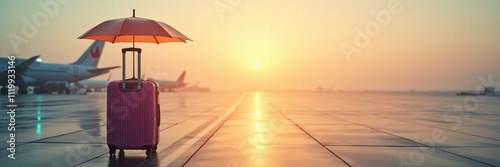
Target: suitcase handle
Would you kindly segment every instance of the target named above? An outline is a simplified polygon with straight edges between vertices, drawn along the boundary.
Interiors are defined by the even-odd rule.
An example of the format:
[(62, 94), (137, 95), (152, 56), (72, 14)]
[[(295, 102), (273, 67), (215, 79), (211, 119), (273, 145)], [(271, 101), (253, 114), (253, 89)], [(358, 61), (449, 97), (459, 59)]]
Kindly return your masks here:
[(133, 47), (129, 48), (123, 48), (122, 51), (122, 88), (123, 89), (125, 90), (126, 89), (125, 68), (126, 56), (125, 58), (126, 52), (137, 52), (138, 54), (138, 70), (137, 68), (138, 74), (138, 82), (137, 87), (140, 91), (141, 87), (141, 55), (142, 49), (140, 48), (136, 48)]

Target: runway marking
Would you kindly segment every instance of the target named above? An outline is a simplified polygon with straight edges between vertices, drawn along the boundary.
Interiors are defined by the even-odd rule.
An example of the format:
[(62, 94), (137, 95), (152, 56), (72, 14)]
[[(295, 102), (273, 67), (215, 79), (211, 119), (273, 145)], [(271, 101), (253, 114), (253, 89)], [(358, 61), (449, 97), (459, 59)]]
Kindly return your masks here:
[(198, 133), (195, 137), (192, 138), (180, 147), (178, 148), (169, 155), (160, 161), (160, 165), (158, 166), (167, 166), (171, 163), (181, 155), (189, 148), (210, 131), (223, 120), (225, 120), (236, 108), (242, 101), (244, 98), (246, 94), (240, 97), (230, 108), (226, 110), (226, 112), (211, 124), (205, 128), (202, 132)]

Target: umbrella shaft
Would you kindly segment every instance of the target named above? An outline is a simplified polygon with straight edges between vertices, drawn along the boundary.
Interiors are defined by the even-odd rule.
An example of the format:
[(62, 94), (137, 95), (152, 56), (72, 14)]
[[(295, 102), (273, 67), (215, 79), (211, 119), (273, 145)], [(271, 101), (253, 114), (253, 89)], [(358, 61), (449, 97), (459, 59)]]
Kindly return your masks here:
[(135, 52), (133, 52), (133, 77), (131, 78), (135, 78)]
[[(135, 78), (135, 52), (133, 52), (133, 78)], [(133, 35), (133, 48), (135, 48), (135, 35)], [(135, 16), (135, 8), (134, 10), (134, 18)]]

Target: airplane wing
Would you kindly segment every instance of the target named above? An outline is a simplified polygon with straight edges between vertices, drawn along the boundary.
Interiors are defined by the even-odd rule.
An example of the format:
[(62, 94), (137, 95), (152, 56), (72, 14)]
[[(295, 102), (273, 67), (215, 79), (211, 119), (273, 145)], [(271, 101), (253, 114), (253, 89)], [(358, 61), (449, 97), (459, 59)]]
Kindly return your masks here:
[[(15, 66), (16, 82), (18, 84), (24, 84), (24, 79), (22, 79), (22, 75), (28, 70), (30, 65), (34, 62), (35, 62), (38, 57), (40, 57), (40, 55), (36, 56), (34, 56), (26, 60), (19, 64), (20, 65)], [(0, 73), (0, 77), (3, 78), (7, 78), (8, 72), (8, 70), (6, 70), (1, 72)]]
[(88, 72), (93, 73), (97, 73), (111, 70), (112, 69), (119, 68), (122, 66), (112, 66), (114, 67), (99, 68), (95, 69), (91, 69), (87, 70)]
[(20, 64), (16, 66), (16, 72), (20, 70), (20, 69), (24, 70), (29, 69), (27, 68), (41, 56), (39, 55), (35, 56), (34, 56), (24, 61)]

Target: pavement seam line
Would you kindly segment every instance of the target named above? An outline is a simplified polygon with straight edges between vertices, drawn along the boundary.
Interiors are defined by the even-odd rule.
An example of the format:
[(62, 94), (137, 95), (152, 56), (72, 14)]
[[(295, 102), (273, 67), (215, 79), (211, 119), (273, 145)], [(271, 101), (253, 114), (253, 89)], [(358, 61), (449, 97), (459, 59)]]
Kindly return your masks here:
[(212, 130), (215, 125), (217, 125), (223, 120), (231, 114), (241, 102), (246, 95), (246, 94), (242, 96), (241, 96), (235, 104), (229, 108), (225, 114), (218, 118), (215, 122), (211, 124), (207, 127), (201, 132), (196, 135), (196, 136), (192, 138), (183, 145), (174, 151), (168, 156), (164, 158), (160, 161), (160, 166), (167, 166), (171, 163), (181, 155), (190, 147), (209, 132), (211, 130)]
[[(205, 145), (220, 129), (227, 121), (231, 117), (234, 112), (233, 110), (225, 119), (224, 119), (211, 135), (202, 143), (200, 147), (196, 149), (196, 150), (186, 161), (182, 166), (185, 166), (199, 151)], [(234, 108), (236, 109), (239, 104), (240, 103), (246, 98), (246, 94), (239, 99), (239, 101), (237, 105), (236, 103)]]
[(343, 162), (348, 166), (350, 167), (352, 166), (348, 163), (338, 155), (334, 153), (334, 152), (329, 149), (315, 138), (296, 123), (294, 122), (287, 116), (279, 110), (267, 100), (266, 101), (267, 103), (274, 108), (274, 110), (281, 114), (283, 116), (289, 121), (293, 124), (310, 137), (325, 149), (333, 155)]
[[(221, 114), (217, 114), (212, 118), (204, 123), (200, 125), (194, 130), (190, 132), (190, 133), (179, 139), (166, 148), (156, 154), (155, 153), (156, 159), (149, 158), (144, 161), (138, 165), (136, 166), (151, 166), (151, 164), (159, 164), (158, 157), (165, 157), (172, 153), (172, 152), (176, 150), (183, 145), (187, 143), (188, 140), (192, 138), (197, 134), (204, 130), (205, 128), (206, 127), (212, 123), (219, 118)], [(231, 104), (233, 104), (232, 100), (237, 98), (241, 96), (238, 95), (236, 96), (231, 96), (228, 100), (224, 100), (224, 102), (214, 106), (214, 108), (222, 106), (229, 102), (231, 102)], [(175, 163), (180, 157), (176, 159), (171, 163)], [(215, 111), (212, 108), (207, 110), (211, 110), (211, 113)], [(195, 144), (199, 143), (199, 141), (195, 143)], [(185, 151), (189, 151), (190, 147), (188, 150)], [(167, 150), (172, 149), (169, 151)]]
[[(460, 157), (486, 165), (495, 167), (493, 166), (496, 166), (479, 160), (478, 160), (459, 154), (448, 151), (436, 146), (431, 146), (427, 144), (415, 141), (411, 139), (400, 136), (392, 133), (388, 132), (372, 127), (368, 126), (369, 125), (362, 124), (344, 119), (336, 116), (333, 117), (349, 122), (354, 123), (354, 124), (378, 131), (398, 138), (419, 144), (426, 147), (432, 148)], [(326, 113), (323, 111), (308, 107), (304, 107), (306, 108), (329, 115), (332, 115), (328, 113)], [(299, 105), (297, 106), (301, 106), (303, 105)], [(294, 103), (294, 104), (298, 105), (295, 103)]]

